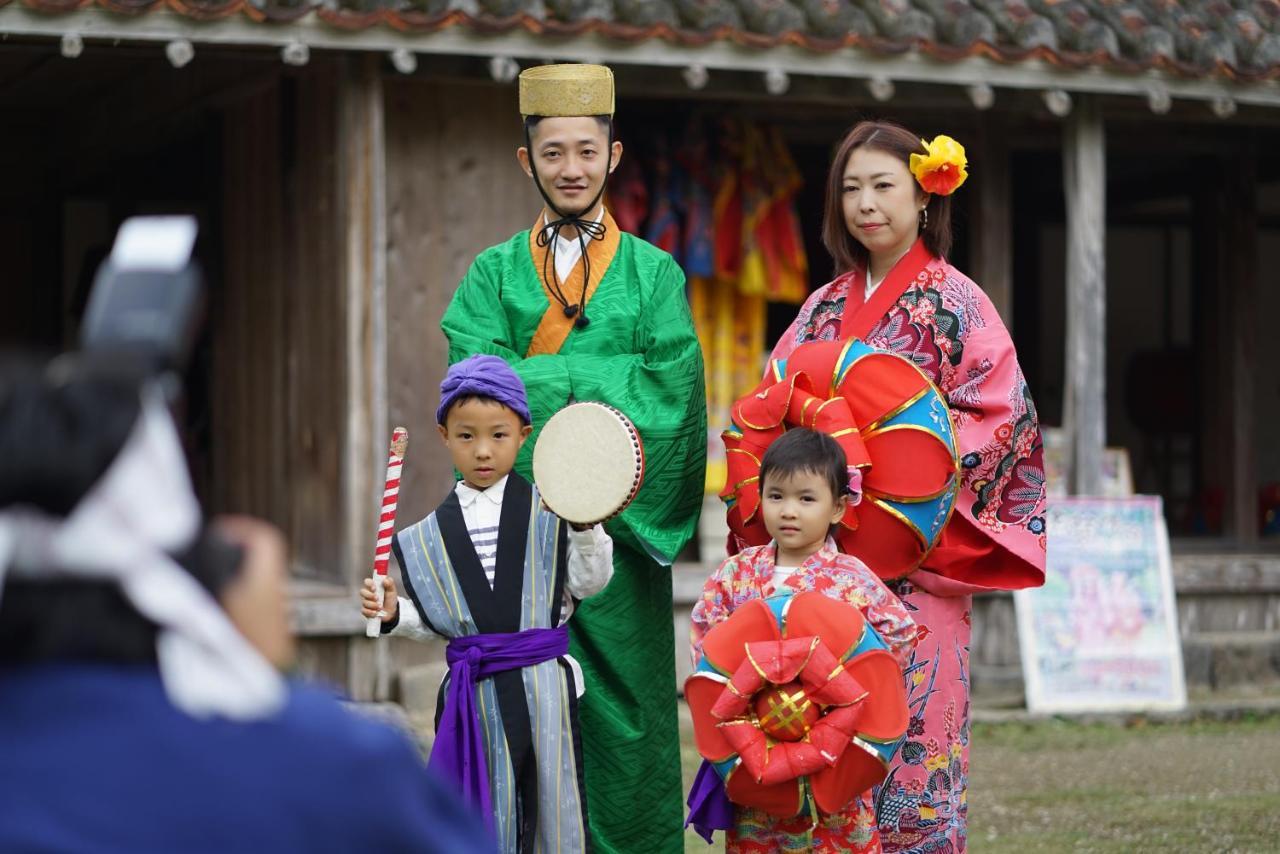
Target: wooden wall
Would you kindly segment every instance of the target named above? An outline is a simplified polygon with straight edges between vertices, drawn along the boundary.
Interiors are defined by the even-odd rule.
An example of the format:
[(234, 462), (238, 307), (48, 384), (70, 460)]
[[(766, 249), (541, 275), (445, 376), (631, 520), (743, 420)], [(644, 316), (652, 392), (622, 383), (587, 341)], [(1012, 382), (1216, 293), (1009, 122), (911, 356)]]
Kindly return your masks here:
[(523, 140), (515, 87), (471, 82), (385, 79), (388, 234), (387, 276), (388, 392), (392, 423), (406, 426), (412, 436), (399, 509), (400, 525), (422, 517), (432, 510), (452, 483), (452, 467), (436, 435), (434, 415), (447, 356), (447, 344), (438, 323), (457, 285), (478, 252), (531, 225), (542, 205), (535, 188), (518, 166), (514, 153)]
[(341, 223), (335, 153), (337, 66), (314, 63), (297, 77), (277, 77), (225, 109), (224, 271), (211, 290), (212, 327), (214, 331), (212, 510), (255, 513), (281, 526), (293, 545), (295, 564), (303, 576), (344, 582), (341, 494), (345, 374)]

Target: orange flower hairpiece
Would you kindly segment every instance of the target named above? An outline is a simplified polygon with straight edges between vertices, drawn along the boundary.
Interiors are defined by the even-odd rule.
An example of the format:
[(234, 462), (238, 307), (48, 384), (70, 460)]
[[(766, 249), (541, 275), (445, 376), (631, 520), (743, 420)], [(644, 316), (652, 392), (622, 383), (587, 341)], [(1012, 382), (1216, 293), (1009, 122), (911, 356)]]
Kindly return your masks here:
[(911, 154), (909, 168), (917, 181), (926, 192), (939, 195), (950, 195), (964, 183), (968, 176), (966, 155), (964, 147), (950, 136), (938, 135), (930, 142), (921, 140), (927, 154)]

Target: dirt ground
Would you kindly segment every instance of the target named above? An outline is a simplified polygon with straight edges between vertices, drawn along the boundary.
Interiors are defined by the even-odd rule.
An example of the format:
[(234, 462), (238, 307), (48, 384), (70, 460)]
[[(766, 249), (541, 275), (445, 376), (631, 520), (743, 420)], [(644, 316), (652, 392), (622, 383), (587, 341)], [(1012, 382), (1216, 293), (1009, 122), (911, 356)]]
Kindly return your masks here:
[(1054, 720), (1031, 725), (1006, 724), (975, 727), (970, 763), (970, 848), (976, 852), (1029, 852), (1084, 851), (1259, 852), (1280, 850), (1280, 716), (1250, 721), (1117, 726), (1104, 724), (1085, 726)]
[[(970, 759), (969, 818), (969, 850), (973, 852), (1280, 852), (1280, 715), (1235, 722), (1083, 724), (1054, 720), (1026, 723), (978, 724), (974, 729)], [(683, 709), (685, 784), (697, 769), (697, 757), (690, 745), (687, 716)], [(690, 832), (686, 836), (686, 852), (723, 851), (722, 838), (712, 847)]]

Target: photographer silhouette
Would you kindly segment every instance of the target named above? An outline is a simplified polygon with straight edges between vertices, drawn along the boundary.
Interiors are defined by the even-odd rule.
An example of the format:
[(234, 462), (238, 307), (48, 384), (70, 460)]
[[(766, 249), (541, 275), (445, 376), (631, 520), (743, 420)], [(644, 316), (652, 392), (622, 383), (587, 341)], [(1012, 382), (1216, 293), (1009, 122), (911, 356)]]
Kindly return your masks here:
[(279, 673), (295, 655), (287, 617), (285, 543), (274, 527), (242, 516), (203, 523), (175, 426), (161, 393), (164, 362), (114, 348), (61, 357), (46, 365), (18, 363), (0, 368), (0, 756), (0, 851), (186, 852), (403, 850), (448, 852), (492, 850), (479, 826), (431, 777), (410, 742), (397, 731), (349, 713), (329, 693), (287, 680)]

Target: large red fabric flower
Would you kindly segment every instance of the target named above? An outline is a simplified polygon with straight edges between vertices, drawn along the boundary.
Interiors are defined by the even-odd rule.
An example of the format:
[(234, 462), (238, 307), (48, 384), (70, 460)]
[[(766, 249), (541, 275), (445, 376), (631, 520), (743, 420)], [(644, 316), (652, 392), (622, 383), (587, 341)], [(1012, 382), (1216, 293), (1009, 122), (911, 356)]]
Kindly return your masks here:
[(724, 434), (728, 475), (724, 493), (730, 530), (746, 545), (762, 545), (770, 541), (760, 513), (759, 461), (771, 442), (791, 427), (806, 427), (828, 433), (844, 448), (854, 485), (860, 483), (863, 494), (851, 500), (836, 537), (841, 550), (858, 557), (883, 578), (900, 578), (917, 568), (936, 543), (954, 505), (959, 482), (955, 440), (946, 401), (924, 373), (906, 358), (854, 341), (811, 341), (797, 347), (788, 359), (771, 363), (770, 372), (755, 391), (736, 402), (732, 411), (732, 426)]
[(698, 668), (686, 681), (685, 694), (692, 715), (697, 749), (723, 777), (729, 800), (782, 817), (796, 816), (804, 805), (806, 780), (817, 808), (828, 814), (842, 810), (852, 798), (880, 782), (908, 724), (907, 702), (900, 667), (856, 607), (812, 592), (766, 600), (751, 600), (706, 635)]

